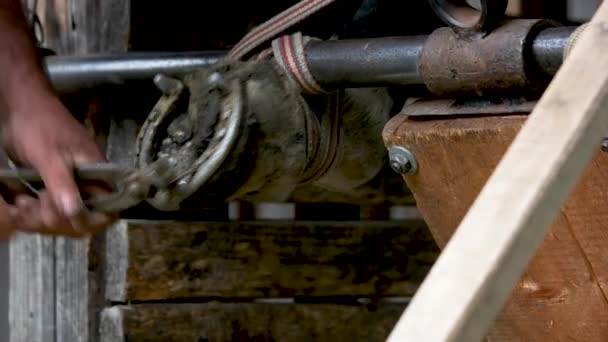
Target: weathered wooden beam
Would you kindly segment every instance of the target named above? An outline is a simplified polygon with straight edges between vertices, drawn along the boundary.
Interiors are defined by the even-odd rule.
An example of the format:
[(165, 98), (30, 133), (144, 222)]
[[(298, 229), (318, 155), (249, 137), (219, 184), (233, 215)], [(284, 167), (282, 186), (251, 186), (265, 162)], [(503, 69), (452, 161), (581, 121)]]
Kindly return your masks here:
[(608, 51), (608, 3), (604, 3), (590, 23), (589, 27), (560, 70), (449, 242), (391, 335), (389, 341), (480, 341), (496, 317), (556, 215), (598, 147), (602, 137), (608, 130), (608, 61), (605, 57)]
[(283, 342), (310, 341), (328, 342), (341, 341), (384, 341), (406, 304), (380, 304), (371, 306), (357, 305), (313, 304), (226, 303), (213, 302), (205, 304), (145, 304), (111, 307), (102, 311), (101, 342), (142, 341), (212, 341), (216, 342), (245, 341), (279, 341)]
[[(89, 271), (89, 239), (76, 240), (29, 235), (19, 235), (10, 245), (10, 287), (9, 291), (10, 341), (43, 342), (49, 341), (82, 342), (95, 340), (96, 336), (95, 314), (91, 310), (94, 305), (91, 293), (95, 284), (89, 281), (95, 279)], [(50, 48), (59, 54), (76, 54), (98, 52), (125, 52), (128, 47), (128, 42), (130, 11), (130, 1), (120, 0), (89, 1), (79, 0), (39, 0), (36, 9), (40, 17), (44, 34), (44, 46)], [(32, 8), (35, 2), (28, 1), (28, 5)]]
[(10, 342), (38, 342), (55, 341), (55, 320), (54, 253), (54, 239), (35, 235), (18, 234), (10, 243), (10, 250), (9, 254), (10, 262), (9, 310)]
[(90, 324), (95, 316), (91, 314), (90, 308), (96, 304), (90, 299), (89, 292), (91, 288), (89, 270), (89, 254), (90, 238), (77, 240), (65, 238), (56, 238), (54, 247), (55, 267), (53, 271), (55, 280), (55, 327), (56, 341), (88, 342), (95, 333), (91, 328)]
[(297, 221), (275, 222), (147, 222), (125, 221), (114, 229), (106, 242), (105, 271), (106, 301), (115, 302), (184, 299), (215, 297), (233, 298), (315, 296), (341, 296), (356, 297), (409, 296), (413, 294), (435, 259), (438, 250), (424, 223), (416, 220), (408, 222), (303, 222)]
[[(575, 336), (582, 341), (601, 341), (608, 332), (608, 263), (608, 255), (604, 246), (608, 245), (608, 237), (605, 233), (605, 224), (608, 220), (608, 180), (605, 176), (608, 168), (608, 154), (598, 151), (575, 190), (562, 208), (561, 213), (542, 243), (487, 337), (491, 342), (534, 341), (560, 341), (566, 336)], [(391, 142), (408, 148), (416, 156), (421, 172), (405, 179), (417, 199), (417, 205), (440, 248), (445, 246), (526, 120), (526, 115), (465, 118), (446, 118), (434, 120), (411, 120), (402, 116), (391, 123)]]

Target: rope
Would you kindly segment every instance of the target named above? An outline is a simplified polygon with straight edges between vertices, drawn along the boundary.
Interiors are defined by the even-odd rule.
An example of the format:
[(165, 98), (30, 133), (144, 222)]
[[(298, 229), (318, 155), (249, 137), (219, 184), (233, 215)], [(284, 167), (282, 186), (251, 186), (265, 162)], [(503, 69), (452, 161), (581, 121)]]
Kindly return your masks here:
[(272, 42), (272, 49), (274, 57), (277, 62), (283, 69), (291, 80), (297, 84), (306, 92), (310, 94), (320, 94), (327, 93), (315, 79), (309, 69), (304, 50), (305, 45), (312, 39), (308, 37), (304, 37), (298, 32), (292, 35), (282, 36)]
[(336, 0), (303, 0), (277, 15), (266, 22), (250, 31), (240, 42), (235, 45), (228, 55), (228, 58), (237, 59), (241, 59), (264, 43), (276, 37), (289, 28), (304, 20), (334, 2)]

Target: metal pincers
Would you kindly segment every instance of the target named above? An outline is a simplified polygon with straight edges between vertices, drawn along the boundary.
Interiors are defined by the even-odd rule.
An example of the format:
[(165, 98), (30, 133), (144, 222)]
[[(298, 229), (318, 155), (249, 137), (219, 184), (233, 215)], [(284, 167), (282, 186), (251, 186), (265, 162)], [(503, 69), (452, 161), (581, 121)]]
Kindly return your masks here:
[[(165, 162), (159, 161), (143, 169), (130, 169), (110, 163), (81, 165), (75, 169), (75, 178), (77, 182), (99, 182), (112, 186), (113, 191), (106, 194), (92, 196), (84, 200), (86, 207), (92, 211), (114, 213), (134, 207), (147, 199), (150, 192), (153, 188), (163, 188), (169, 185), (172, 180), (171, 170)], [(31, 188), (35, 188), (32, 183), (42, 184), (42, 178), (34, 169), (16, 168), (14, 169), (0, 169), (0, 182), (7, 185), (21, 183)]]

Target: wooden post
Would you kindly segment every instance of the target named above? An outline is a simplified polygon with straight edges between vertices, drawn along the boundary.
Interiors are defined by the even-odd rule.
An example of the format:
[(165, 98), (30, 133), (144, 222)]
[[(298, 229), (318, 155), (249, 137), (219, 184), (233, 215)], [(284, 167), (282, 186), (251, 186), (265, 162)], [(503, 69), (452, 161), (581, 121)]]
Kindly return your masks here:
[[(10, 244), (10, 273), (9, 300), (10, 342), (84, 342), (97, 340), (95, 318), (92, 313), (89, 297), (95, 285), (89, 273), (89, 239), (78, 240), (47, 237), (36, 235), (18, 235)], [(61, 54), (76, 54), (106, 51), (127, 51), (130, 13), (130, 1), (120, 0), (89, 1), (81, 0), (40, 0), (38, 4), (37, 12), (41, 18), (45, 36), (44, 45)]]
[(587, 164), (597, 150), (602, 137), (608, 130), (608, 61), (605, 57), (608, 53), (608, 4), (604, 2), (590, 23), (589, 27), (560, 70), (453, 236), (387, 341), (478, 341), (482, 340), (545, 234), (562, 204), (570, 193)]

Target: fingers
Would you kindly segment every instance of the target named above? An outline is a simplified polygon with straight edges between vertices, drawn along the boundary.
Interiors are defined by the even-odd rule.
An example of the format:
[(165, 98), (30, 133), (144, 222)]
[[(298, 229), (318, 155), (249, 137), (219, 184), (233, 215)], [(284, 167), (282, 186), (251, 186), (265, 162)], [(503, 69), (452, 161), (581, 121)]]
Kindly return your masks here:
[[(85, 154), (89, 157), (69, 158), (70, 163), (60, 158), (54, 158), (42, 165), (35, 165), (43, 179), (45, 183), (46, 191), (40, 192), (38, 201), (26, 196), (17, 203), (17, 207), (24, 223), (23, 229), (48, 234), (78, 237), (94, 233), (106, 227), (117, 219), (117, 216), (91, 212), (85, 208), (80, 189), (86, 194), (93, 195), (102, 191), (104, 187), (83, 184), (79, 187), (74, 178), (73, 163), (90, 163), (99, 159), (93, 154)], [(22, 217), (28, 213), (36, 213), (28, 217)]]
[[(57, 97), (39, 93), (30, 101), (26, 101), (11, 111), (20, 115), (12, 115), (3, 128), (2, 140), (12, 159), (36, 169), (42, 177), (46, 189), (37, 199), (22, 195), (15, 199), (16, 218), (14, 223), (17, 228), (22, 230), (59, 235), (81, 236), (103, 228), (116, 219), (114, 216), (97, 213), (91, 213), (85, 208), (79, 187), (74, 178), (74, 166), (83, 163), (101, 162), (105, 161), (104, 155), (91, 134), (73, 118)], [(0, 216), (3, 209), (0, 202)], [(10, 189), (16, 191), (20, 189)]]
[(51, 158), (43, 165), (35, 165), (44, 181), (46, 189), (47, 189), (55, 208), (59, 210), (62, 215), (68, 218), (76, 218), (84, 208), (78, 187), (74, 179), (73, 164), (66, 158)]
[(40, 192), (38, 200), (23, 194), (16, 198), (16, 206), (17, 214), (15, 219), (18, 229), (29, 232), (33, 232), (52, 235), (63, 235), (73, 237), (82, 237), (96, 232), (106, 227), (116, 219), (111, 216), (98, 213), (93, 213), (83, 210), (73, 218), (68, 218), (57, 209), (50, 195), (46, 192)]
[(77, 230), (72, 227), (71, 222), (55, 208), (47, 193), (41, 193), (38, 200), (26, 195), (19, 195), (16, 199), (16, 207), (18, 211), (17, 224), (18, 229), (23, 231), (58, 235), (66, 235), (74, 237), (82, 236), (84, 233)]

